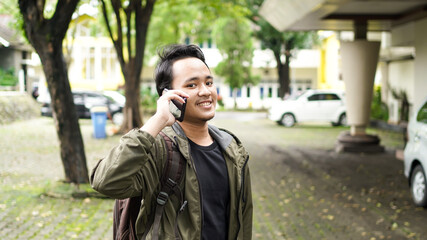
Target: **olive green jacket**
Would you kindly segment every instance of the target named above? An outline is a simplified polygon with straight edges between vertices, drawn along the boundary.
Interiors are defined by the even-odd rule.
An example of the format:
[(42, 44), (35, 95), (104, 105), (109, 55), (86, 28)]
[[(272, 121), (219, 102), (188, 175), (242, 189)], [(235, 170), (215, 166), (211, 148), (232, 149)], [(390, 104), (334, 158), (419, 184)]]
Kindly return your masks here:
[[(92, 187), (99, 192), (116, 199), (123, 199), (143, 194), (143, 198), (136, 225), (137, 237), (141, 238), (145, 231), (145, 226), (150, 215), (154, 213), (156, 198), (160, 190), (159, 181), (167, 156), (165, 142), (159, 134), (155, 139), (148, 133), (136, 129), (131, 131), (122, 137), (119, 145), (111, 150), (107, 157), (102, 160), (92, 171), (91, 180)], [(228, 131), (209, 126), (209, 133), (217, 141), (224, 155), (228, 172), (230, 193), (229, 226), (228, 239), (249, 240), (252, 235), (252, 215), (253, 207), (252, 203), (250, 175), (247, 162), (249, 158), (248, 154), (238, 139)], [(202, 225), (202, 212), (201, 193), (199, 187), (198, 179), (190, 152), (190, 146), (188, 140), (179, 124), (175, 123), (172, 127), (167, 127), (162, 131), (175, 142), (186, 161), (185, 176), (180, 186), (188, 203), (183, 212), (177, 213), (182, 205), (176, 196), (171, 196), (166, 204), (160, 226), (160, 239), (175, 239), (175, 219), (177, 219), (178, 228), (181, 239), (201, 239)], [(147, 239), (151, 238), (149, 233)]]

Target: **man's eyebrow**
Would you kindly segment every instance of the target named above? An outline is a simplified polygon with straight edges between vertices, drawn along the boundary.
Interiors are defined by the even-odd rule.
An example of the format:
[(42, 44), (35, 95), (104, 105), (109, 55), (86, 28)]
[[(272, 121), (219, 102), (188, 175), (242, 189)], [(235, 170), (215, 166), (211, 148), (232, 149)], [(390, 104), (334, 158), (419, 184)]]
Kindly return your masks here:
[[(185, 83), (198, 80), (201, 78), (198, 77), (192, 77), (186, 80), (185, 79)], [(207, 79), (211, 79), (209, 80), (213, 79), (213, 76), (212, 75), (208, 75), (204, 78)]]

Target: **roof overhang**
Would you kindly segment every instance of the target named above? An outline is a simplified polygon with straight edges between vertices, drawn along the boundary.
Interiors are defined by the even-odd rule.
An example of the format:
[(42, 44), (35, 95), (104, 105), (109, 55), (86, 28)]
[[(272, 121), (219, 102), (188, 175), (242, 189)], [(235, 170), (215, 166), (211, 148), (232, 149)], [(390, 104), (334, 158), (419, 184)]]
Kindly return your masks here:
[(393, 27), (423, 18), (427, 17), (427, 0), (265, 0), (260, 10), (260, 14), (277, 29), (280, 31), (332, 30), (335, 31), (353, 31), (355, 22), (367, 22), (367, 31), (390, 31)]

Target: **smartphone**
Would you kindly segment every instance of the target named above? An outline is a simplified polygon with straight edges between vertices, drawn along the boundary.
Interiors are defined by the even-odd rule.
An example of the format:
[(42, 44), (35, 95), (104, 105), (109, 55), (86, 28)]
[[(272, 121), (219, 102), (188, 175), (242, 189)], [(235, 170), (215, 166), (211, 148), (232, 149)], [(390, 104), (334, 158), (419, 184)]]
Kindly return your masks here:
[[(184, 103), (182, 103), (176, 100), (171, 100), (171, 102), (169, 104), (169, 109), (171, 113), (175, 118), (177, 120), (181, 122), (183, 121), (184, 117), (187, 100), (187, 99), (183, 97)], [(169, 90), (165, 88), (164, 90), (165, 92), (169, 91)]]
[(169, 109), (172, 114), (175, 118), (177, 120), (181, 122), (183, 121), (184, 117), (187, 100), (186, 98), (183, 98), (185, 102), (183, 103), (180, 102), (176, 100), (171, 100), (170, 104), (169, 105)]

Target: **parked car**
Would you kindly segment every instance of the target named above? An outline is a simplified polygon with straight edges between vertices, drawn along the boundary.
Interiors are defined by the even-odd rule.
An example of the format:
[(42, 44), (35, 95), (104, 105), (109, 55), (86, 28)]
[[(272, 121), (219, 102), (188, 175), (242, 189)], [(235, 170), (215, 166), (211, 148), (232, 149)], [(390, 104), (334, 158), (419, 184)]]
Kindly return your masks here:
[(407, 130), (408, 138), (404, 151), (404, 174), (408, 179), (412, 197), (416, 206), (427, 207), (426, 183), (427, 184), (426, 178), (427, 160), (427, 97), (409, 121)]
[(273, 104), (268, 113), (269, 119), (287, 127), (293, 127), (297, 122), (324, 121), (330, 122), (335, 126), (347, 124), (346, 111), (346, 107), (344, 99), (344, 92), (336, 90), (307, 90), (297, 97), (293, 97)]
[[(123, 98), (125, 97), (118, 92), (114, 93), (109, 92), (107, 93), (91, 91), (72, 91), (74, 102), (76, 108), (76, 112), (79, 118), (91, 118), (91, 108), (97, 106), (107, 106), (108, 110), (107, 114), (108, 118), (112, 120), (115, 125), (120, 125), (123, 120), (123, 115), (122, 111), (124, 107), (124, 102), (120, 100), (116, 100), (118, 95), (119, 93)], [(50, 102), (50, 97), (43, 97), (42, 103), (41, 114), (44, 116), (52, 116), (52, 110)]]

